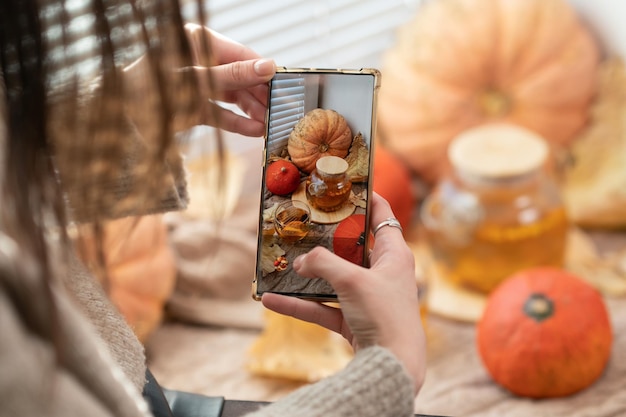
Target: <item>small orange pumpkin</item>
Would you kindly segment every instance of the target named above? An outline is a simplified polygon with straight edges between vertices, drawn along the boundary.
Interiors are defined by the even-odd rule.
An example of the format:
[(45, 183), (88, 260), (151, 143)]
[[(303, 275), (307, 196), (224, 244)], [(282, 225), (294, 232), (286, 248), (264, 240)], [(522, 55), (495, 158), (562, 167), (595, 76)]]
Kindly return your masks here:
[(266, 187), (271, 193), (279, 195), (285, 195), (290, 194), (298, 188), (300, 181), (300, 174), (298, 168), (292, 163), (284, 159), (280, 159), (270, 163), (266, 170)]
[(434, 0), (423, 3), (414, 19), (399, 32), (397, 44), (387, 52), (383, 64), (384, 79), (379, 96), (378, 124), (386, 145), (427, 181), (433, 182), (445, 172), (447, 144), (465, 129), (487, 122), (502, 121), (517, 124), (534, 131), (554, 144), (563, 145), (569, 144), (587, 123), (589, 107), (595, 94), (600, 51), (591, 33), (577, 16), (572, 6), (566, 0)]
[[(147, 216), (124, 218), (107, 222), (104, 226), (103, 250), (107, 269), (106, 286), (109, 298), (122, 314), (141, 342), (145, 342), (162, 321), (164, 306), (174, 288), (176, 276), (175, 256), (167, 240), (167, 229), (160, 214)], [(80, 235), (79, 246), (80, 254), (87, 265), (94, 265), (96, 258), (95, 242), (91, 233), (87, 232)]]
[(608, 314), (601, 295), (591, 286), (575, 276), (561, 269), (544, 267), (521, 271), (503, 282), (489, 297), (482, 317), (478, 324), (477, 333), (478, 350), (484, 364), (494, 380), (516, 395), (534, 398), (543, 398), (567, 396), (587, 387), (600, 377), (609, 360), (612, 343), (612, 332)]
[(315, 165), (318, 159), (323, 156), (337, 156), (343, 158), (347, 156), (353, 139), (351, 130), (343, 116), (334, 110), (317, 108), (310, 111), (295, 125), (288, 139), (288, 152), (294, 164), (305, 173), (309, 173), (315, 169)]
[(373, 172), (373, 190), (386, 199), (389, 203), (393, 211), (395, 216), (401, 224), (404, 230), (409, 230), (416, 208), (416, 197), (412, 183), (411, 173), (408, 167), (397, 157), (390, 152), (383, 146), (376, 146), (374, 151)]

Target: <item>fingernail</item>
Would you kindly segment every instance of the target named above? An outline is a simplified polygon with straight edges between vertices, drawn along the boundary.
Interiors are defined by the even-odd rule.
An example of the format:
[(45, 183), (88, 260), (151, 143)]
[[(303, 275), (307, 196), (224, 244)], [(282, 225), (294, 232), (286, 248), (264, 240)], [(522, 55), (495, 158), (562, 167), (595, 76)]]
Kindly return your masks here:
[(271, 59), (260, 59), (255, 62), (254, 66), (254, 70), (257, 75), (262, 76), (273, 75), (275, 72), (275, 62)]

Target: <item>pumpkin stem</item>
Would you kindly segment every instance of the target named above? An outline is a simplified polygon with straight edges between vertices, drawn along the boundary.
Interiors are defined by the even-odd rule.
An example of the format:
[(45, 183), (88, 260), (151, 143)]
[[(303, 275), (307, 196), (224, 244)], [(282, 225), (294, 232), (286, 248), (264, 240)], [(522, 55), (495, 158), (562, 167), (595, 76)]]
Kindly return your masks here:
[(329, 147), (330, 146), (326, 143), (323, 143), (319, 145), (319, 151), (320, 153), (324, 153), (328, 151)]
[(529, 297), (525, 303), (523, 309), (526, 315), (538, 322), (545, 320), (552, 316), (554, 312), (554, 308), (553, 301), (543, 294), (539, 293), (532, 293)]
[(478, 104), (484, 115), (490, 118), (498, 118), (504, 116), (510, 111), (511, 105), (511, 100), (505, 93), (493, 88), (488, 88), (480, 93), (477, 100)]

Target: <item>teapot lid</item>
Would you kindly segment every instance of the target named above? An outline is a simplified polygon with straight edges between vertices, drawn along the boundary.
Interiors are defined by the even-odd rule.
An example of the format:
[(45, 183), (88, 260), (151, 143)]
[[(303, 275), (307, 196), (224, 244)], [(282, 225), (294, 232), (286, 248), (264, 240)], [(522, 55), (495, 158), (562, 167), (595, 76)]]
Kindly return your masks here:
[(503, 179), (521, 176), (532, 172), (540, 168), (545, 162), (548, 156), (549, 149), (546, 141), (535, 133), (522, 127), (506, 123), (495, 123), (472, 128), (458, 135), (450, 144), (448, 150), (448, 156), (451, 163), (456, 170), (462, 174), (485, 179)]
[(346, 172), (349, 166), (348, 162), (344, 159), (337, 156), (325, 156), (317, 159), (316, 166), (317, 170), (325, 174), (330, 175), (335, 175), (342, 174)]

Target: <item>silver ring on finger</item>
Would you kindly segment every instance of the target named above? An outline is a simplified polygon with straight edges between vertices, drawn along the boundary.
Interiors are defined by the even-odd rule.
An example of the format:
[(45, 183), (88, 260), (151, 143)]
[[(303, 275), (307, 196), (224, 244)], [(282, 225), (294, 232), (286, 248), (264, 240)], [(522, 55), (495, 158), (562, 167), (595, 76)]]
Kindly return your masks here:
[(384, 220), (375, 227), (373, 231), (373, 235), (375, 236), (378, 231), (382, 228), (386, 226), (394, 227), (399, 229), (402, 233), (403, 230), (400, 223), (396, 218), (391, 217)]

